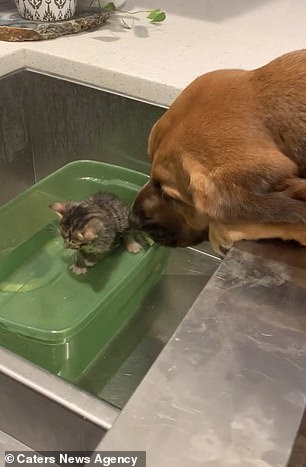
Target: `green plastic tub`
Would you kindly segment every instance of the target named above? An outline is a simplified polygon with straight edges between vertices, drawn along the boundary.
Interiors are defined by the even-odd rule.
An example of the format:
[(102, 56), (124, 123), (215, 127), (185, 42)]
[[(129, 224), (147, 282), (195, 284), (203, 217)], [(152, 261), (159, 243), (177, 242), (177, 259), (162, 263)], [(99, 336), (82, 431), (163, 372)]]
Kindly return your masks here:
[(5, 205), (0, 208), (0, 296), (0, 344), (35, 363), (72, 382), (76, 380), (97, 355), (101, 353), (137, 310), (145, 295), (160, 278), (168, 256), (168, 250), (156, 245), (135, 255), (128, 253), (122, 246), (116, 249), (83, 276), (73, 276), (69, 270), (73, 252), (63, 248), (63, 242), (57, 231), (58, 220), (48, 206), (52, 201), (70, 199), (79, 200), (99, 190), (111, 192), (121, 197), (130, 205), (139, 189), (147, 180), (146, 176), (137, 172), (103, 163), (88, 161), (77, 161), (65, 166), (39, 182)]

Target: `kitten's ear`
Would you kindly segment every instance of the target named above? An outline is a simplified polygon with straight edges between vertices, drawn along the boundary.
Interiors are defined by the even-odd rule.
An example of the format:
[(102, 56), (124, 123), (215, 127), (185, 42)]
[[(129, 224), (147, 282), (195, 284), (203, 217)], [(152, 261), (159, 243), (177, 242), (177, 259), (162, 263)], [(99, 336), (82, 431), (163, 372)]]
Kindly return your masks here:
[(98, 235), (94, 227), (92, 226), (88, 226), (90, 227), (86, 227), (85, 231), (83, 233), (83, 239), (87, 241), (88, 242), (93, 241)]
[(49, 205), (50, 210), (51, 209), (58, 215), (61, 220), (62, 218), (65, 213), (72, 205), (72, 203), (68, 202), (56, 202)]
[(101, 223), (100, 221), (96, 219), (92, 219), (86, 226), (84, 230), (83, 231), (83, 235), (85, 240), (90, 242), (91, 241), (92, 241), (99, 236), (98, 235), (101, 233)]

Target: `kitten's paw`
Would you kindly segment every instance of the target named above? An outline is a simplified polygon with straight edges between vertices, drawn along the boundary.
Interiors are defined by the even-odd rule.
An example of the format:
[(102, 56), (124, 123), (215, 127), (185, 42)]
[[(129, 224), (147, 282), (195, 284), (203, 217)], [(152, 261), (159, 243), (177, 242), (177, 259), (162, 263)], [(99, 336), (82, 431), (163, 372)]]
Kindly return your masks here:
[(85, 258), (84, 259), (84, 260), (86, 267), (91, 267), (95, 265), (96, 263), (92, 261), (90, 261)]
[(71, 268), (69, 268), (72, 273), (76, 275), (81, 275), (86, 273), (87, 272), (87, 268), (85, 267), (81, 267), (77, 266), (74, 264), (69, 267)]
[(141, 244), (135, 240), (130, 240), (132, 239), (125, 241), (125, 246), (128, 252), (135, 254), (139, 253), (143, 248)]

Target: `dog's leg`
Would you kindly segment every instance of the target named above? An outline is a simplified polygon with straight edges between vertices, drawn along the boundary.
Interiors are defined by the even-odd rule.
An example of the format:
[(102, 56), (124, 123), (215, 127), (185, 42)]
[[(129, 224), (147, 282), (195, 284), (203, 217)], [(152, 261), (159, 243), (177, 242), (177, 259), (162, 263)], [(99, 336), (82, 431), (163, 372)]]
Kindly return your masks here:
[(221, 256), (224, 254), (224, 250), (230, 249), (236, 241), (245, 240), (253, 240), (277, 238), (284, 240), (293, 240), (306, 247), (306, 227), (299, 224), (269, 223), (265, 224), (247, 223), (228, 224), (214, 223), (209, 224), (209, 239), (213, 249)]
[(306, 201), (306, 179), (300, 178), (293, 178), (286, 181), (286, 187), (284, 193), (288, 196), (295, 199), (302, 200)]
[(232, 233), (230, 225), (214, 222), (209, 223), (209, 241), (212, 248), (218, 255), (223, 256), (225, 251), (230, 249), (233, 245), (235, 241), (232, 237)]

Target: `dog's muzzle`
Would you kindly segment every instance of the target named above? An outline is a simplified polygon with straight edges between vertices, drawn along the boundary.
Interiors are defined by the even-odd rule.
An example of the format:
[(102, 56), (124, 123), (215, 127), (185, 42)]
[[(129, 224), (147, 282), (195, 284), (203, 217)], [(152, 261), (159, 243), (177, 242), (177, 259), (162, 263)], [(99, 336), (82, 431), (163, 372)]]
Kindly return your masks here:
[(142, 211), (136, 214), (132, 210), (129, 217), (129, 224), (131, 229), (140, 230), (145, 232), (157, 243), (165, 246), (174, 247), (178, 246), (177, 243), (177, 235), (175, 231), (155, 222)]
[[(188, 224), (183, 216), (170, 206), (168, 206), (168, 202), (154, 194), (154, 186), (148, 183), (139, 193), (131, 209), (129, 219), (130, 229), (141, 230), (147, 233), (155, 242), (164, 246), (175, 247), (185, 247), (197, 244), (207, 238), (207, 227), (203, 230), (194, 229)], [(148, 207), (145, 210), (144, 206)]]

